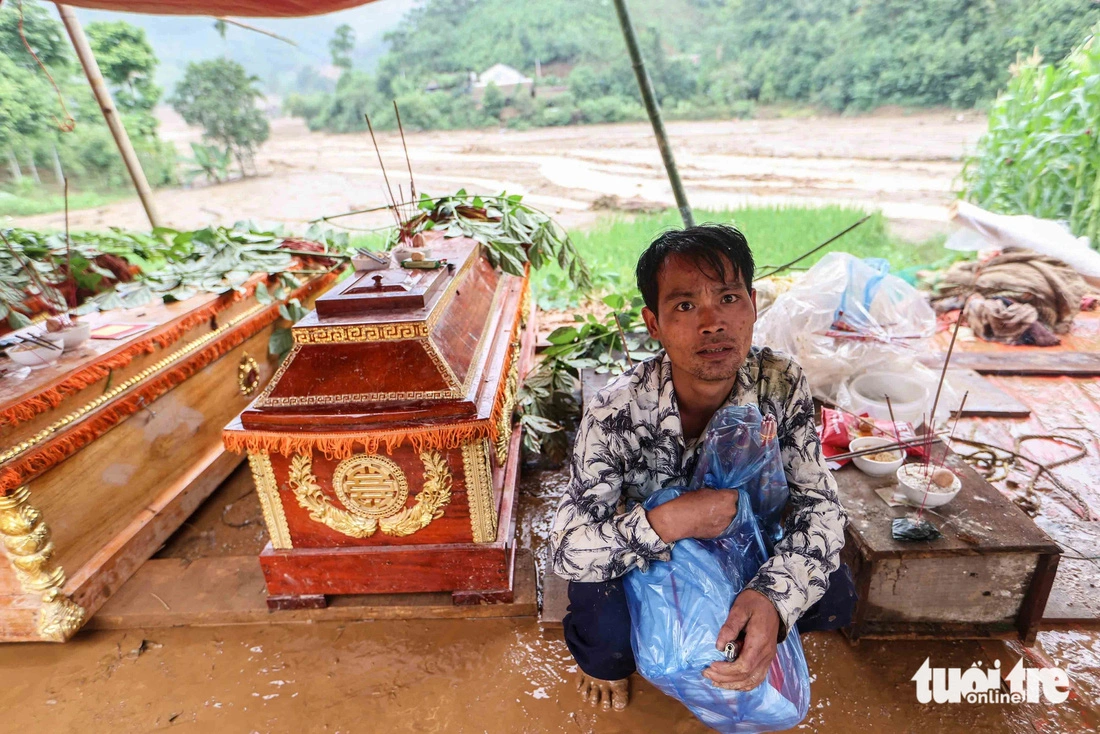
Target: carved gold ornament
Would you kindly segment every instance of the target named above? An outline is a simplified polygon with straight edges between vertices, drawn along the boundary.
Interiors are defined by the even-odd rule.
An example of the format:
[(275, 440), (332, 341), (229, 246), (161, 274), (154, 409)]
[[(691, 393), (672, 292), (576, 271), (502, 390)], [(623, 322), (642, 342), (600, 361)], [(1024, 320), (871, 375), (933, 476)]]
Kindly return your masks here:
[(269, 454), (260, 452), (248, 452), (248, 458), (256, 490), (260, 501), (262, 512), (273, 548), (278, 549), (288, 549), (293, 547), (290, 533)]
[(58, 589), (52, 589), (43, 595), (42, 604), (39, 614), (38, 629), (39, 635), (45, 640), (57, 642), (63, 642), (69, 639), (83, 624), (85, 617), (85, 610)]
[(486, 543), (496, 541), (498, 519), (496, 508), (493, 501), (494, 497), (490, 467), (490, 451), (488, 438), (465, 443), (462, 448), (464, 469), (464, 477), (470, 514), (472, 539), (476, 543)]
[(509, 364), (507, 368), (502, 410), (497, 427), (497, 437), (495, 445), (497, 465), (502, 466), (506, 463), (509, 445), (513, 428), (512, 422), (518, 388), (518, 364), (520, 357), (520, 341), (516, 340), (511, 345)]
[(238, 385), (239, 391), (242, 396), (248, 396), (255, 392), (259, 385), (260, 379), (259, 367), (257, 361), (251, 356), (246, 353), (242, 357), (238, 366)]
[(388, 458), (377, 455), (356, 455), (340, 463), (334, 472), (332, 482), (333, 489), (345, 508), (362, 517), (381, 518), (394, 514), (405, 505), (408, 495), (408, 484), (405, 475), (398, 465)]
[(392, 460), (376, 455), (356, 455), (341, 463), (334, 474), (333, 487), (346, 510), (336, 506), (325, 496), (312, 473), (311, 456), (302, 454), (296, 455), (291, 461), (288, 483), (300, 506), (307, 510), (311, 519), (349, 537), (358, 538), (371, 537), (379, 528), (385, 534), (398, 537), (410, 535), (422, 529), (441, 516), (451, 498), (452, 476), (446, 461), (438, 452), (421, 452), (420, 458), (424, 465), (424, 484), (412, 507), (404, 507), (408, 494), (407, 481), (402, 471)]
[(44, 640), (64, 642), (82, 626), (86, 612), (60, 591), (66, 579), (63, 569), (53, 565), (52, 556), (54, 549), (47, 526), (43, 520), (40, 511), (29, 504), (30, 491), (22, 485), (8, 495), (0, 497), (0, 540), (23, 591), (31, 593), (43, 592), (37, 628), (39, 636)]

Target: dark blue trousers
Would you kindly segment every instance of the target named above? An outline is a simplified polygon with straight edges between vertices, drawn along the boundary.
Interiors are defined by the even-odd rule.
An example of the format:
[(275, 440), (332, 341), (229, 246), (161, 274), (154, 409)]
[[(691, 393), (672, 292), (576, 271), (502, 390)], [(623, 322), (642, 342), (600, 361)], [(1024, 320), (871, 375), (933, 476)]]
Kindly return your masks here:
[[(588, 583), (570, 582), (568, 589), (570, 604), (563, 622), (565, 641), (582, 671), (595, 678), (614, 680), (625, 678), (635, 671), (635, 662), (630, 639), (630, 619), (624, 583), (621, 578), (606, 582)], [(797, 622), (799, 633), (839, 629), (850, 625), (856, 599), (855, 585), (850, 570), (842, 564), (831, 576), (824, 596), (807, 610)]]

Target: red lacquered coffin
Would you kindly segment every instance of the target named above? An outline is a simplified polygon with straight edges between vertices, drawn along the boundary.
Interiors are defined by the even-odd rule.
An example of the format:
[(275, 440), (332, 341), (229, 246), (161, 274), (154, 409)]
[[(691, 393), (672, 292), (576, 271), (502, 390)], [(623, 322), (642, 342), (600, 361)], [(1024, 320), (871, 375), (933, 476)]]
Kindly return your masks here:
[(273, 609), (324, 605), (324, 595), (452, 591), (455, 601), (511, 601), (514, 558), (514, 512), (520, 437), (511, 422), (518, 380), (535, 349), (526, 279), (501, 273), (488, 264), (476, 240), (434, 238), (432, 256), (448, 260), (446, 268), (413, 271), (395, 265), (380, 271), (357, 272), (316, 301), (316, 310), (294, 326), (294, 348), (268, 385), (223, 433), (227, 448), (248, 453), (271, 541), (260, 557)]

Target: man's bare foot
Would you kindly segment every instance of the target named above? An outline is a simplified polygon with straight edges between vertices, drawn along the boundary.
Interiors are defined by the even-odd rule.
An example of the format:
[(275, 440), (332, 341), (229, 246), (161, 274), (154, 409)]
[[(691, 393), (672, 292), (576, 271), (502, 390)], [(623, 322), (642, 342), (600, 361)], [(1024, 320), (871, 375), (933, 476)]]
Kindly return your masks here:
[(577, 682), (577, 689), (583, 700), (594, 706), (598, 705), (605, 711), (611, 710), (620, 711), (625, 709), (629, 701), (629, 679), (609, 680), (598, 679), (580, 672)]

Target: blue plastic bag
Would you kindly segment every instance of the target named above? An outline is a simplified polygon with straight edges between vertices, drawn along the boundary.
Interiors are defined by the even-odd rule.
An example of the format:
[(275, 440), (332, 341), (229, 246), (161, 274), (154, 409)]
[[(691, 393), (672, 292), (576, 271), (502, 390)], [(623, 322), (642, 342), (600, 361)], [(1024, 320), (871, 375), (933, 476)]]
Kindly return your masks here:
[(750, 692), (722, 690), (701, 675), (710, 664), (726, 659), (716, 647), (717, 636), (736, 597), (768, 557), (770, 542), (766, 542), (765, 532), (774, 543), (781, 535), (780, 517), (788, 495), (773, 424), (762, 420), (755, 407), (731, 407), (719, 412), (711, 423), (690, 489), (670, 486), (646, 499), (645, 509), (651, 509), (692, 490), (704, 486), (739, 491), (738, 514), (720, 537), (708, 540), (684, 539), (674, 545), (669, 562), (653, 562), (647, 570), (635, 569), (624, 578), (632, 625), (631, 640), (639, 673), (662, 691), (684, 703), (701, 722), (724, 734), (772, 731), (793, 727), (807, 715), (810, 695), (809, 674), (796, 628), (782, 641), (764, 682)]
[(769, 554), (782, 535), (781, 517), (789, 498), (789, 494), (778, 443), (776, 422), (772, 416), (762, 418), (757, 407), (749, 406), (727, 406), (714, 415), (704, 436), (702, 452), (689, 488), (742, 489), (746, 491), (754, 514), (764, 536)]

